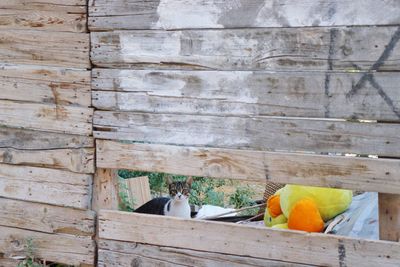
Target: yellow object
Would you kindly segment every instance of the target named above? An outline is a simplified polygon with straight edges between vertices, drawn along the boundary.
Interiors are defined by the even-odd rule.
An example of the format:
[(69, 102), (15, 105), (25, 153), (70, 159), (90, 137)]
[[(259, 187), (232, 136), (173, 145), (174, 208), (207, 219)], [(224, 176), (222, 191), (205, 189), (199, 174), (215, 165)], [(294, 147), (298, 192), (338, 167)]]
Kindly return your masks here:
[[(301, 230), (311, 232), (321, 232), (324, 226), (324, 222), (328, 221), (344, 211), (350, 206), (352, 199), (352, 191), (349, 190), (326, 188), (295, 185), (287, 185), (272, 196), (268, 202), (264, 217), (264, 222), (266, 226), (271, 227), (286, 223), (289, 229)], [(277, 203), (277, 199), (279, 199), (280, 208), (283, 214), (276, 216), (279, 210)], [(282, 228), (280, 226), (276, 228)]]

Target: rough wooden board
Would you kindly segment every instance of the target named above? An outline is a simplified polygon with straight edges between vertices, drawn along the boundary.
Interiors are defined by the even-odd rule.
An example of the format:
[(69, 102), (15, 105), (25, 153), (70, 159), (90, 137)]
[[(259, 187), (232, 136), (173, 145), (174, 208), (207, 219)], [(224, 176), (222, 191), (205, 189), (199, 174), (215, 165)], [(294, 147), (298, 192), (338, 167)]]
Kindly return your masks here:
[(104, 139), (133, 140), (143, 142), (184, 145), (191, 146), (207, 146), (229, 148), (241, 148), (257, 150), (296, 151), (335, 152), (365, 154), (374, 154), (398, 157), (400, 149), (400, 124), (366, 123), (313, 119), (304, 119), (254, 116), (250, 117), (210, 116), (171, 114), (161, 114), (105, 111), (96, 111), (94, 115), (94, 137)]
[(46, 260), (71, 265), (76, 265), (85, 264), (94, 265), (95, 244), (91, 239), (91, 237), (76, 237), (68, 235), (60, 234), (55, 235), (51, 234), (0, 226), (0, 253), (2, 253), (4, 258), (9, 258), (12, 256), (26, 256), (27, 254), (26, 248), (27, 240), (31, 239), (34, 250), (35, 256)]
[[(398, 242), (400, 242), (400, 195), (396, 194), (379, 194), (379, 217), (380, 239), (383, 240), (388, 240)], [(399, 193), (400, 191), (395, 192)]]
[(378, 159), (359, 158), (351, 157), (298, 154), (226, 149), (185, 147), (162, 145), (138, 144), (125, 144), (111, 141), (97, 140), (97, 167), (104, 168), (127, 169), (154, 172), (159, 172), (220, 178), (240, 179), (249, 181), (287, 183), (331, 187), (345, 188), (357, 190), (385, 192), (390, 193), (400, 192), (400, 160)]
[(29, 202), (0, 198), (0, 216), (1, 218), (0, 225), (42, 232), (51, 233), (69, 234), (76, 236), (94, 236), (95, 220), (95, 212), (88, 210), (82, 210)]
[(10, 127), (31, 129), (34, 130), (54, 132), (83, 135), (90, 135), (92, 131), (92, 118), (93, 110), (90, 108), (67, 106), (63, 106), (51, 104), (26, 103), (0, 100), (0, 125), (4, 125)]
[(76, 68), (90, 68), (89, 51), (89, 34), (83, 33), (57, 32), (26, 30), (0, 30), (0, 61), (4, 63), (19, 64), (33, 64), (45, 66), (52, 66)]
[(233, 72), (221, 71), (172, 71), (96, 69), (92, 71), (93, 100), (93, 106), (102, 110), (116, 110), (142, 112), (198, 114), (207, 115), (236, 115), (240, 116), (259, 115), (314, 117), (343, 118), (396, 121), (400, 119), (400, 95), (397, 90), (400, 79), (399, 73), (374, 73), (374, 79), (382, 90), (376, 88), (368, 82), (352, 95), (348, 95), (356, 83), (362, 79), (363, 73), (333, 73), (329, 75), (330, 83), (327, 92), (326, 83), (327, 75), (322, 73), (294, 72), (260, 72), (238, 71)]
[(33, 0), (15, 0), (11, 1), (5, 0), (0, 0), (1, 5), (2, 9), (30, 10), (33, 11), (64, 11), (68, 10), (68, 12), (73, 13), (86, 13), (87, 7), (87, 0), (39, 0), (41, 1)]
[[(32, 10), (4, 9), (3, 6), (0, 10), (0, 29), (13, 30), (18, 30), (22, 29), (27, 30), (44, 30), (48, 31), (71, 32), (86, 32), (86, 23), (87, 17), (85, 13), (80, 14), (78, 13), (71, 13), (67, 8), (63, 11), (53, 11), (35, 10), (33, 13)], [(72, 10), (77, 9), (73, 7)]]
[(163, 216), (148, 215), (114, 211), (101, 210), (99, 214), (99, 234), (101, 239), (107, 239), (143, 243), (154, 245), (197, 250), (218, 253), (225, 253), (240, 256), (247, 256), (260, 258), (326, 266), (398, 266), (400, 259), (400, 242), (370, 241), (329, 235), (263, 228), (225, 223), (183, 219)]
[(49, 103), (61, 105), (70, 105), (87, 107), (91, 106), (90, 85), (90, 71), (80, 70), (70, 70), (62, 68), (26, 66), (22, 65), (14, 65), (12, 66), (4, 66), (0, 68), (0, 85), (2, 89), (0, 99), (5, 100), (10, 100), (41, 103)]
[(9, 164), (24, 165), (42, 167), (67, 170), (79, 173), (94, 173), (94, 148), (70, 149), (35, 150), (22, 150), (6, 148), (7, 149), (0, 148), (0, 162)]
[(131, 206), (135, 209), (139, 207), (152, 199), (149, 182), (149, 176), (143, 176), (141, 177), (135, 177), (126, 179), (119, 177), (119, 192), (125, 192), (125, 195), (128, 196), (127, 202), (129, 200)]
[(172, 267), (174, 266), (213, 267), (242, 267), (249, 266), (289, 267), (311, 266), (309, 265), (298, 264), (279, 261), (275, 261), (248, 257), (242, 257), (234, 255), (213, 253), (209, 252), (202, 252), (193, 250), (154, 246), (129, 242), (125, 242), (109, 240), (101, 240), (98, 242), (99, 252), (99, 259), (98, 266), (136, 266), (153, 266), (156, 262), (158, 266)]
[(119, 204), (119, 199), (118, 178), (117, 174), (115, 170), (107, 169), (103, 169), (96, 166), (96, 172), (94, 176), (93, 191), (92, 205), (92, 210), (97, 212), (101, 209), (105, 209), (118, 210)]
[(0, 148), (7, 148), (23, 150), (39, 150), (62, 149), (70, 149), (89, 148), (94, 147), (94, 141), (92, 137), (76, 135), (72, 135), (46, 132), (22, 129), (10, 128), (0, 126)]
[(0, 258), (0, 267), (14, 267), (18, 266), (18, 264), (22, 262), (21, 260), (9, 259), (4, 258)]
[(91, 58), (94, 65), (104, 67), (158, 68), (187, 69), (242, 70), (286, 70), (297, 71), (314, 70), (323, 71), (332, 70), (337, 71), (372, 70), (400, 70), (400, 45), (396, 45), (400, 38), (400, 28), (392, 26), (386, 27), (309, 28), (259, 29), (205, 30), (162, 31), (155, 30), (100, 32), (91, 32)]
[(336, 26), (341, 25), (375, 25), (400, 24), (400, 3), (395, 0), (386, 1), (382, 0), (366, 0), (304, 1), (283, 0), (278, 1), (266, 0), (243, 0), (235, 1), (213, 0), (198, 1), (184, 0), (154, 0), (150, 1), (124, 0), (90, 0), (89, 7), (90, 16), (89, 23), (91, 30), (140, 29), (214, 28), (272, 27)]
[(86, 209), (90, 208), (91, 192), (92, 181), (93, 179), (91, 175), (74, 173), (66, 171), (43, 168), (0, 164), (0, 196), (8, 198), (52, 204)]

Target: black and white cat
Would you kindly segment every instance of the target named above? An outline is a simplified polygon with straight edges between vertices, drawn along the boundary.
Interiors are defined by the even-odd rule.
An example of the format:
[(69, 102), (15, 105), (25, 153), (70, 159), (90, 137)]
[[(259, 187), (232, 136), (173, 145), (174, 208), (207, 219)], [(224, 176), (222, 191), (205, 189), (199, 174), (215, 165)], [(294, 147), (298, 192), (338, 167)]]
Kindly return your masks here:
[(178, 181), (176, 182), (172, 181), (171, 177), (168, 177), (168, 182), (170, 198), (165, 197), (161, 197), (153, 199), (139, 207), (134, 212), (150, 214), (164, 215), (169, 216), (191, 219), (191, 209), (189, 203), (189, 199), (190, 191), (193, 180), (191, 176), (183, 182)]

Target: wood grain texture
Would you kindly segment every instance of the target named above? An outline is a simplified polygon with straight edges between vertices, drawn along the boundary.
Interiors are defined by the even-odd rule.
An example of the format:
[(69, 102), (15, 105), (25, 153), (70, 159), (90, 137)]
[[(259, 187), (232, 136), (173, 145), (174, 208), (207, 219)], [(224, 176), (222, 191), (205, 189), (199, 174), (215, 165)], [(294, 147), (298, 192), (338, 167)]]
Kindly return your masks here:
[(56, 32), (28, 30), (0, 30), (0, 61), (4, 63), (19, 64), (29, 64), (47, 66), (54, 66), (70, 68), (79, 68), (83, 69), (90, 68), (89, 53), (89, 34), (82, 33)]
[(397, 266), (400, 260), (400, 244), (396, 242), (371, 241), (321, 234), (253, 227), (226, 223), (200, 221), (160, 216), (102, 210), (99, 214), (99, 234), (101, 239), (108, 239), (179, 248), (190, 249), (209, 252), (233, 254), (239, 256), (247, 256), (275, 260), (281, 260), (293, 262), (326, 266)]
[(115, 266), (156, 266), (171, 267), (175, 266), (208, 267), (240, 267), (251, 266), (288, 267), (303, 267), (312, 265), (307, 265), (262, 259), (225, 254), (198, 251), (186, 249), (181, 249), (148, 245), (131, 242), (123, 242), (103, 239), (98, 242), (99, 250), (98, 267)]
[(0, 198), (0, 216), (1, 218), (0, 225), (9, 227), (13, 227), (41, 232), (67, 234), (75, 236), (88, 236), (90, 237), (94, 235), (95, 221), (95, 212), (88, 210), (81, 210), (50, 205)]
[[(380, 230), (379, 234), (381, 240), (388, 240), (396, 242), (400, 242), (400, 194), (379, 194), (379, 230)], [(400, 191), (395, 192), (399, 193)]]
[(140, 29), (170, 29), (193, 28), (232, 28), (255, 27), (293, 27), (316, 26), (361, 25), (391, 25), (400, 23), (400, 3), (395, 0), (383, 1), (366, 0), (305, 1), (282, 0), (278, 1), (266, 0), (243, 0), (235, 1), (213, 0), (196, 1), (184, 0), (153, 0), (149, 1), (127, 0), (90, 0), (89, 7), (90, 16), (89, 25), (91, 30)]
[(119, 177), (119, 192), (121, 193), (123, 192), (128, 198), (124, 201), (128, 201), (131, 207), (135, 209), (139, 207), (152, 199), (150, 188), (149, 180), (149, 176), (144, 176), (140, 177), (135, 177), (126, 179), (126, 178)]
[(260, 115), (310, 117), (343, 118), (399, 121), (400, 117), (400, 94), (397, 93), (400, 76), (394, 73), (380, 73), (374, 74), (374, 79), (380, 86), (388, 98), (383, 97), (380, 90), (376, 89), (371, 83), (365, 83), (362, 88), (352, 95), (348, 95), (356, 83), (362, 79), (363, 73), (330, 73), (330, 83), (328, 93), (326, 89), (326, 74), (321, 73), (293, 72), (276, 73), (272, 72), (229, 71), (170, 71), (94, 69), (92, 73), (92, 81), (93, 91), (92, 98), (94, 107), (101, 110), (115, 110), (154, 113), (173, 113), (228, 116), (233, 115), (241, 116)]
[(97, 140), (97, 167), (102, 168), (129, 169), (135, 170), (211, 177), (216, 178), (227, 178), (261, 182), (268, 181), (280, 183), (300, 184), (329, 187), (345, 188), (359, 190), (397, 193), (400, 192), (400, 160), (375, 159), (335, 156), (329, 156), (255, 151), (212, 148), (202, 148), (144, 144), (126, 144), (110, 141)]
[(87, 8), (87, 4), (86, 0), (39, 0), (41, 1), (33, 0), (15, 0), (11, 1), (5, 0), (0, 0), (1, 5), (3, 9), (29, 10), (32, 11), (63, 11), (67, 10), (72, 13), (86, 13)]
[(63, 106), (51, 104), (28, 103), (0, 100), (0, 124), (10, 127), (30, 129), (34, 130), (83, 135), (90, 135), (92, 131), (92, 118), (93, 110), (90, 108), (67, 106)]
[(94, 115), (94, 137), (105, 139), (132, 140), (143, 142), (183, 145), (188, 146), (209, 146), (223, 148), (241, 148), (257, 150), (292, 151), (334, 152), (343, 153), (374, 154), (397, 157), (399, 156), (400, 136), (399, 137), (400, 124), (363, 123), (314, 119), (316, 120), (273, 117), (264, 117), (258, 116), (250, 117), (208, 116), (171, 114), (160, 114), (104, 111), (96, 111)]
[(6, 148), (7, 149), (0, 148), (0, 162), (3, 163), (18, 165), (24, 165), (66, 170), (79, 173), (94, 173), (94, 148), (70, 149), (35, 150), (22, 150)]
[(55, 262), (78, 266), (81, 264), (94, 265), (95, 244), (91, 239), (91, 237), (75, 237), (70, 235), (58, 234), (57, 235), (8, 227), (0, 226), (0, 250), (4, 258), (8, 258), (18, 256), (27, 256), (27, 244), (28, 240), (32, 240), (32, 245), (34, 249), (35, 257)]
[(119, 206), (119, 191), (117, 171), (116, 170), (99, 168), (97, 165), (96, 172), (94, 176), (93, 191), (92, 206), (92, 210), (97, 212), (101, 209), (105, 209), (118, 210)]
[(11, 128), (0, 126), (0, 148), (8, 148), (22, 150), (40, 150), (63, 149), (69, 149), (90, 148), (94, 147), (94, 142), (93, 137), (74, 135), (55, 133), (46, 132), (31, 130), (23, 129)]
[(86, 13), (73, 13), (76, 8), (74, 5), (70, 10), (69, 6), (65, 6), (65, 10), (59, 11), (35, 10), (36, 11), (28, 10), (10, 9), (2, 7), (0, 10), (0, 29), (11, 30), (9, 29), (18, 30), (22, 29), (29, 30), (43, 30), (48, 31), (71, 32), (86, 32), (86, 20), (87, 18)]
[(90, 207), (92, 179), (92, 175), (74, 173), (60, 170), (49, 169), (43, 168), (0, 164), (0, 197), (10, 198), (52, 204), (62, 206), (74, 207), (84, 209), (89, 209)]
[(150, 68), (228, 70), (287, 70), (296, 71), (300, 70), (337, 71), (382, 70), (400, 70), (400, 48), (397, 44), (400, 38), (400, 28), (392, 26), (382, 27), (317, 28), (251, 29), (213, 30), (151, 31), (147, 30), (103, 32), (91, 32), (91, 60), (96, 66), (109, 67)]
[(48, 103), (66, 106), (78, 106), (87, 107), (91, 106), (90, 85), (90, 72), (82, 70), (74, 70), (61, 68), (17, 65), (8, 65), (0, 68), (0, 85), (2, 89), (0, 96), (0, 100), (9, 100), (29, 102), (40, 103)]

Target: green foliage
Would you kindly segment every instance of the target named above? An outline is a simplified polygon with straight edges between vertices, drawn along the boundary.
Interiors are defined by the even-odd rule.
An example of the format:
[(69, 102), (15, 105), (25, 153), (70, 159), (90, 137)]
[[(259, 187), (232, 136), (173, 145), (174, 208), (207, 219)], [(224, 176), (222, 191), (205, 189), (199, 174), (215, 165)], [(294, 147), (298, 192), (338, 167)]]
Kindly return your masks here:
[(127, 191), (128, 189), (126, 184), (119, 181), (119, 186), (120, 190), (119, 191), (119, 195), (121, 202), (120, 204), (119, 202), (119, 210), (132, 212), (133, 210), (134, 212), (134, 207), (135, 199), (132, 199), (127, 193)]
[[(227, 181), (220, 179), (213, 179), (201, 177), (194, 177), (191, 191), (190, 204), (193, 204), (201, 206), (206, 204), (224, 207), (226, 206), (224, 202), (225, 196), (224, 192), (218, 191), (218, 188), (225, 185)], [(169, 194), (168, 193), (168, 188), (166, 183), (168, 174), (162, 173), (153, 173), (136, 171), (120, 170), (118, 174), (121, 177), (125, 179), (134, 177), (145, 176), (149, 176), (150, 189), (153, 196), (157, 197)], [(234, 193), (229, 196), (229, 205), (230, 205), (237, 209), (239, 208), (251, 206), (255, 204), (252, 198), (255, 194), (249, 186), (238, 186)], [(134, 209), (129, 204), (129, 200), (126, 194), (120, 192), (120, 196), (123, 202), (120, 208), (127, 211), (131, 211)], [(256, 208), (239, 213), (242, 215), (250, 215), (256, 213), (258, 209)], [(181, 181), (186, 179), (186, 176), (176, 175), (171, 175), (172, 179)]]
[(34, 253), (34, 249), (33, 240), (30, 238), (29, 237), (26, 241), (26, 250), (27, 252), (26, 259), (21, 262), (16, 266), (19, 267), (42, 267), (45, 266), (41, 264), (39, 260), (35, 259)]
[[(235, 192), (229, 197), (229, 204), (233, 206), (237, 209), (244, 207), (248, 207), (256, 204), (255, 203), (252, 199), (254, 195), (254, 193), (249, 186), (243, 187), (245, 186), (241, 186), (236, 188)], [(239, 215), (245, 216), (248, 215), (253, 215), (257, 213), (258, 212), (258, 208), (253, 208), (255, 209), (251, 209), (240, 212)]]

